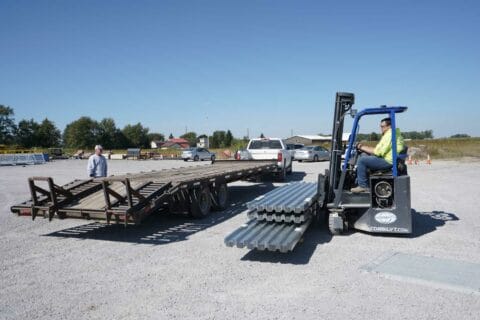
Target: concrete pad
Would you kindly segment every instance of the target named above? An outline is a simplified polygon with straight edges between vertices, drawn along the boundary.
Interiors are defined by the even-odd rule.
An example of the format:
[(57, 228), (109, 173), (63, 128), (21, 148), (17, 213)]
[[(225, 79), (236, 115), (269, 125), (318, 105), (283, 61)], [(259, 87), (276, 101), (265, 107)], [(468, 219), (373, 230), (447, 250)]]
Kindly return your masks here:
[(423, 284), (435, 287), (453, 290), (467, 293), (480, 294), (480, 264), (470, 263), (469, 262), (431, 257), (400, 253), (389, 253), (382, 256), (370, 264), (363, 266), (362, 269), (371, 272), (377, 273), (389, 278)]

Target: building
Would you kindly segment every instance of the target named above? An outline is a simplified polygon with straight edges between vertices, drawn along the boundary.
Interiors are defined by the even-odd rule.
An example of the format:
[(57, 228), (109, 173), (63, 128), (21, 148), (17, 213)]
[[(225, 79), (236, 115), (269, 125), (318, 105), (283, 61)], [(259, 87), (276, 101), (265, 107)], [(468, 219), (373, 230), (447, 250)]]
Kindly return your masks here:
[(162, 146), (162, 148), (169, 148), (182, 149), (189, 148), (190, 146), (189, 141), (185, 139), (179, 138), (172, 138), (165, 142)]
[[(317, 145), (331, 142), (332, 137), (329, 134), (328, 136), (324, 135), (297, 135), (289, 138), (285, 139), (286, 143), (295, 144), (295, 143), (299, 144), (303, 144), (307, 146), (312, 145)], [(350, 134), (351, 133), (343, 133), (342, 140), (344, 142), (348, 141)]]
[(206, 148), (208, 149), (209, 147), (209, 138), (204, 136), (199, 138), (197, 143), (197, 147)]
[(161, 148), (165, 142), (163, 141), (151, 141), (151, 149), (154, 149)]

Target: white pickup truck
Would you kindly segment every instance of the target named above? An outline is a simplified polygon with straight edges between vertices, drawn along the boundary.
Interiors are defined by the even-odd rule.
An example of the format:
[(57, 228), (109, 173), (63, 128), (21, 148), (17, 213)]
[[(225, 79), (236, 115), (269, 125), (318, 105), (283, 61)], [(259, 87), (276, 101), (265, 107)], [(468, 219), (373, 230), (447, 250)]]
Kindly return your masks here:
[(287, 148), (286, 143), (282, 139), (276, 138), (256, 138), (250, 140), (247, 147), (246, 151), (248, 152), (250, 159), (255, 160), (277, 160), (278, 171), (278, 176), (279, 180), (285, 180), (286, 175), (292, 173), (292, 157), (290, 152)]

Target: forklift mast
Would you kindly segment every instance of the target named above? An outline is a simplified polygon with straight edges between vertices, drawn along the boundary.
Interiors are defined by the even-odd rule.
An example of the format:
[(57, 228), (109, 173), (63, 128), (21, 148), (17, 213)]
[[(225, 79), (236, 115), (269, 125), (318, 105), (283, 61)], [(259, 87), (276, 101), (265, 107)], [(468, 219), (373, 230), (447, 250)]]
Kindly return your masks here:
[(341, 157), (344, 152), (342, 142), (345, 115), (351, 111), (354, 103), (354, 93), (337, 92), (336, 95), (334, 119), (332, 129), (332, 137), (330, 154), (331, 156), (329, 168), (328, 183), (326, 199), (329, 203), (333, 198), (333, 191), (337, 188), (340, 175), (341, 175)]

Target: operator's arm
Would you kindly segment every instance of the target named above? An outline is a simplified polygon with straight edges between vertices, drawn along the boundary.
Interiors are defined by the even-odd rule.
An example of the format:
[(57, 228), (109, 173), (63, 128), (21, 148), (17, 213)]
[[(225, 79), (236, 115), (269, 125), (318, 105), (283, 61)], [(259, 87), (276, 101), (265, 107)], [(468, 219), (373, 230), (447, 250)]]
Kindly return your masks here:
[(360, 143), (357, 144), (357, 149), (360, 151), (364, 152), (368, 154), (374, 154), (374, 150), (376, 149), (362, 144)]

